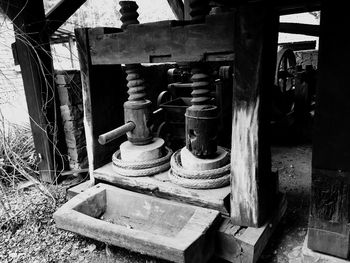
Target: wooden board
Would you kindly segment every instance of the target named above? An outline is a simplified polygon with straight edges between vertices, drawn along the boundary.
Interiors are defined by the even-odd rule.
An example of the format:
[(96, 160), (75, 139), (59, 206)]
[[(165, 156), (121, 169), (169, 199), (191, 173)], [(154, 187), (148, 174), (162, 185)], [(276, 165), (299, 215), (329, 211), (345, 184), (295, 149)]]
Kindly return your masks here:
[(320, 253), (312, 250), (308, 248), (307, 243), (308, 245), (308, 235), (306, 235), (303, 245), (302, 250), (302, 257), (304, 261), (302, 262), (313, 262), (332, 263), (349, 263), (350, 261), (332, 256)]
[[(107, 65), (93, 66), (91, 63), (88, 35), (88, 28), (84, 28), (75, 30), (79, 55), (79, 59), (81, 71), (81, 75), (84, 111), (84, 124), (90, 175), (92, 180), (93, 170), (109, 162), (113, 153), (117, 147), (125, 138), (120, 138), (106, 145), (100, 145), (98, 142), (98, 136), (116, 128), (124, 124), (123, 104), (127, 99), (126, 77), (120, 65)], [(96, 28), (95, 31), (102, 34), (113, 31), (113, 29), (105, 28)]]
[(226, 13), (218, 15), (212, 16), (207, 16), (205, 23), (193, 24), (193, 22), (179, 21), (166, 21), (136, 25), (129, 25), (126, 30), (120, 32), (109, 34), (97, 32), (93, 29), (89, 31), (89, 38), (91, 53), (92, 64), (96, 65), (101, 64), (119, 64), (173, 62), (218, 61), (233, 61), (233, 29), (234, 17), (232, 13)]
[(236, 225), (257, 227), (262, 225), (268, 216), (276, 191), (275, 179), (271, 171), (271, 158), (269, 137), (270, 113), (270, 91), (273, 84), (276, 57), (278, 28), (278, 16), (270, 9), (263, 5), (242, 5), (236, 10), (235, 33), (235, 49), (232, 118), (231, 181), (231, 218)]
[(350, 73), (350, 69), (347, 62), (350, 58), (350, 50), (346, 48), (339, 48), (340, 45), (346, 47), (350, 45), (350, 40), (343, 35), (344, 26), (347, 22), (345, 8), (325, 0), (322, 4), (322, 17), (320, 27), (320, 36), (318, 66), (318, 83), (316, 95), (313, 143), (312, 176), (308, 245), (310, 249), (343, 258), (349, 258), (350, 254), (350, 163), (350, 124), (349, 120), (350, 110), (350, 91), (348, 83), (348, 77)]
[(203, 208), (136, 193), (105, 184), (98, 184), (73, 198), (55, 212), (54, 217), (57, 227), (77, 233), (106, 243), (125, 248), (141, 253), (176, 262), (184, 262), (188, 263), (207, 262), (213, 254), (215, 249), (213, 233), (220, 219), (218, 211)]
[(95, 179), (112, 184), (119, 187), (137, 192), (144, 193), (148, 195), (154, 195), (162, 198), (174, 200), (220, 211), (223, 215), (229, 215), (229, 200), (230, 188), (229, 186), (217, 189), (213, 189), (201, 190), (184, 188), (174, 184), (170, 181), (166, 172), (149, 177), (127, 177), (116, 174), (112, 168), (112, 163), (110, 163), (94, 171), (94, 175)]
[(71, 199), (72, 198), (80, 193), (81, 193), (93, 186), (93, 185), (90, 179), (86, 181), (81, 183), (68, 189), (67, 190), (67, 199)]
[(217, 247), (216, 256), (233, 263), (253, 263), (257, 261), (285, 212), (287, 207), (287, 202), (284, 194), (280, 194), (278, 204), (271, 217), (261, 228), (245, 227), (241, 227), (233, 224), (230, 219), (225, 219), (219, 229), (217, 237)]

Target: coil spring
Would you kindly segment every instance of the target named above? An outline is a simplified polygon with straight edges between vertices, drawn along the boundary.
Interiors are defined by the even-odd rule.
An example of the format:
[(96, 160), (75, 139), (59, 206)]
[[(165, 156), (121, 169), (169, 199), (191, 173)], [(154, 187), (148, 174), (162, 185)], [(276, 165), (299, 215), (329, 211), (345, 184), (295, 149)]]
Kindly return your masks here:
[(129, 101), (136, 101), (145, 100), (146, 96), (146, 88), (144, 79), (142, 78), (140, 72), (142, 67), (138, 64), (130, 64), (126, 66), (127, 79), (128, 83), (127, 84), (129, 97), (128, 98)]
[(193, 21), (194, 20), (204, 19), (207, 14), (208, 16), (209, 10), (210, 12), (209, 1), (207, 0), (191, 0), (189, 4), (190, 8), (190, 15)]
[(193, 83), (192, 84), (192, 90), (193, 90), (191, 94), (192, 96), (191, 104), (194, 105), (205, 105), (210, 104), (211, 97), (210, 96), (210, 76), (205, 73), (204, 72), (201, 68), (193, 68), (192, 71), (193, 75), (191, 79)]
[(120, 1), (119, 3), (121, 7), (121, 9), (119, 10), (121, 14), (121, 16), (120, 20), (122, 21), (122, 25), (121, 28), (124, 29), (129, 25), (132, 24), (139, 24), (138, 17), (139, 15), (137, 11), (138, 7), (138, 5), (133, 1)]

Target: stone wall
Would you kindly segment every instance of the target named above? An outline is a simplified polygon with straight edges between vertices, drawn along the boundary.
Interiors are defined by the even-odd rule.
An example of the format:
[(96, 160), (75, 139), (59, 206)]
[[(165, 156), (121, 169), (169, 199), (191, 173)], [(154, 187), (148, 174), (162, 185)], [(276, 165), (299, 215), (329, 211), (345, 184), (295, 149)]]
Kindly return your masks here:
[(82, 91), (80, 75), (80, 71), (74, 70), (68, 71), (56, 71), (55, 78), (56, 85), (59, 94), (60, 108), (64, 128), (66, 144), (68, 151), (68, 157), (70, 169), (77, 170), (87, 168), (88, 165), (85, 136), (83, 121), (83, 108)]

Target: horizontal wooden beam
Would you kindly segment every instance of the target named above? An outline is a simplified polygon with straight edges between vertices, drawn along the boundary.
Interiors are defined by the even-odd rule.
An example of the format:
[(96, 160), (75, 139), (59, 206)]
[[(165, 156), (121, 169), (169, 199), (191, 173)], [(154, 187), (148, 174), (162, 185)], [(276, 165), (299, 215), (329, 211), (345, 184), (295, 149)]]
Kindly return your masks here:
[(207, 16), (205, 21), (201, 23), (196, 23), (189, 21), (165, 21), (161, 22), (136, 25), (129, 25), (126, 30), (116, 29), (118, 32), (110, 34), (101, 34), (99, 29), (93, 29), (89, 31), (89, 36), (92, 64), (119, 64), (146, 63), (206, 61), (233, 61), (233, 31), (234, 17), (233, 13), (225, 13), (219, 15)]
[(319, 25), (304, 24), (298, 23), (280, 23), (279, 26), (279, 32), (286, 33), (297, 34), (301, 34), (305, 35), (314, 36), (318, 37), (319, 35), (320, 28)]
[(53, 34), (56, 30), (66, 22), (68, 18), (76, 12), (76, 10), (80, 8), (80, 6), (86, 2), (86, 0), (62, 0), (54, 6), (46, 15), (47, 27), (46, 29), (48, 34), (49, 35)]
[(167, 0), (170, 7), (175, 16), (178, 20), (184, 20), (184, 5), (182, 1), (183, 0)]
[(278, 44), (280, 47), (292, 49), (294, 51), (304, 50), (308, 50), (315, 49), (316, 47), (316, 40), (311, 40), (313, 41), (309, 41), (291, 42), (280, 43)]

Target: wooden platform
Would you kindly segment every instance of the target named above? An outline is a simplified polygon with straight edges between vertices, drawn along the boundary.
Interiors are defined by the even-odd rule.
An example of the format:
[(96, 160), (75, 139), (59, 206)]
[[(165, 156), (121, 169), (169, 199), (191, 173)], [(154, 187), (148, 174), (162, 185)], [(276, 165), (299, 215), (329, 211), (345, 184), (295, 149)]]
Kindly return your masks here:
[(320, 253), (321, 252), (314, 251), (310, 249), (307, 247), (308, 239), (308, 235), (306, 235), (303, 246), (302, 250), (303, 260), (302, 262), (305, 263), (321, 262), (324, 263), (349, 263), (350, 261), (332, 256)]
[(217, 247), (216, 256), (233, 263), (254, 263), (257, 261), (285, 212), (287, 207), (287, 201), (284, 194), (279, 194), (279, 201), (275, 211), (271, 217), (265, 225), (259, 228), (238, 226), (231, 223), (230, 219), (225, 219), (218, 231), (217, 240)]
[(230, 188), (229, 186), (217, 189), (200, 190), (184, 188), (174, 184), (169, 180), (167, 172), (161, 173), (154, 176), (146, 177), (127, 177), (116, 174), (112, 168), (112, 163), (110, 163), (94, 171), (94, 178), (97, 180), (109, 183), (121, 188), (131, 190), (137, 192), (160, 197), (166, 199), (182, 202), (216, 210), (220, 212), (224, 215), (229, 216), (229, 204)]

